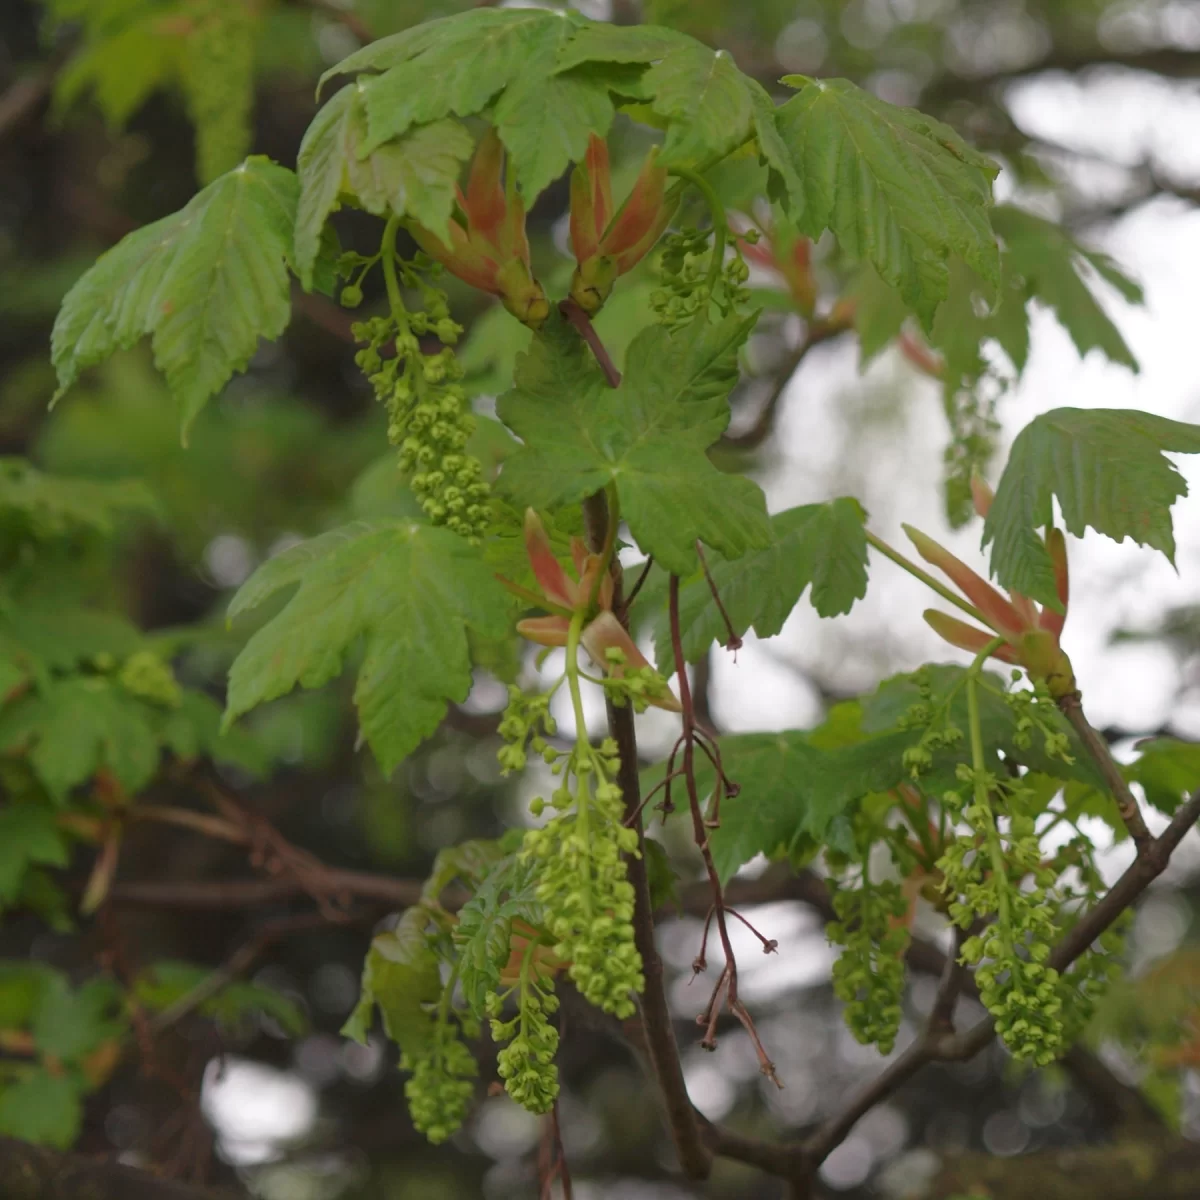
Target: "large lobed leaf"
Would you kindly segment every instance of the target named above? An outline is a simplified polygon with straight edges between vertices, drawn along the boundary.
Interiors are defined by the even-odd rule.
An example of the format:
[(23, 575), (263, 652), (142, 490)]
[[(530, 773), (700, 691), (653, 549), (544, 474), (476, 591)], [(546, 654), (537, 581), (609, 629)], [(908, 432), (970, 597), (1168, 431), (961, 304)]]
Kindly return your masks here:
[(104, 534), (111, 534), (120, 516), (129, 513), (155, 513), (158, 507), (153, 496), (143, 482), (134, 479), (107, 481), (47, 475), (22, 458), (0, 458), (0, 520), (5, 525), (17, 525), (34, 538), (60, 537), (81, 530), (90, 530)]
[(430, 915), (422, 905), (407, 909), (395, 929), (376, 935), (365, 958), (359, 1002), (342, 1028), (342, 1034), (366, 1045), (375, 1008), (379, 1007), (385, 1034), (405, 1051), (415, 1050), (433, 1035), (434, 1021), (428, 1007), (440, 997), (442, 988), (438, 960), (424, 933)]
[[(898, 728), (903, 715), (922, 695), (909, 675), (885, 680), (874, 694), (835, 706), (823, 725), (814, 730), (726, 736), (720, 740), (724, 773), (740, 787), (739, 795), (722, 800), (719, 827), (710, 835), (714, 862), (724, 880), (757, 854), (794, 856), (811, 854), (821, 843), (840, 841), (848, 828), (845, 821), (861, 798), (913, 782), (933, 795), (958, 786), (955, 767), (971, 758), (968, 740), (935, 751), (932, 769), (915, 782), (903, 763), (903, 752), (919, 740), (920, 730)], [(1047, 757), (1037, 738), (1026, 749), (1016, 746), (1017, 716), (995, 690), (1002, 686), (996, 676), (988, 675), (989, 688), (979, 696), (984, 749), (993, 769), (1001, 769), (999, 755), (1052, 778), (1104, 790), (1103, 779), (1062, 718), (1054, 723), (1067, 737), (1075, 760), (1071, 764)], [(933, 687), (934, 709), (945, 699), (951, 719), (965, 732), (967, 716), (962, 667), (936, 666), (927, 669)], [(704, 795), (712, 788), (712, 769), (702, 761), (696, 774)]]
[[(1122, 273), (1107, 255), (1079, 246), (1063, 228), (1016, 207), (1002, 204), (991, 213), (993, 226), (1004, 241), (1005, 272), (1028, 299), (1035, 299), (1049, 306), (1070, 336), (1081, 357), (1098, 348), (1110, 361), (1138, 370), (1138, 365), (1124, 338), (1098, 302), (1085, 277), (1085, 265), (1109, 283), (1130, 303), (1142, 303), (1141, 287)], [(1026, 347), (1014, 363), (1020, 370), (1025, 366)]]
[(453, 119), (444, 119), (416, 128), (363, 154), (367, 131), (363, 96), (366, 84), (358, 81), (340, 90), (320, 111), (306, 131), (297, 157), (300, 193), (296, 216), (295, 243), (296, 269), (305, 287), (310, 289), (327, 217), (338, 207), (341, 196), (348, 195), (362, 208), (376, 215), (409, 216), (448, 241), (447, 225), (455, 204), (455, 190), (462, 163), (471, 155), (473, 143), (465, 128)]
[[(854, 498), (841, 498), (830, 502), (797, 507), (771, 516), (772, 541), (765, 549), (752, 551), (733, 561), (714, 554), (707, 559), (710, 575), (737, 635), (752, 629), (762, 638), (776, 636), (810, 584), (812, 605), (823, 618), (843, 614), (865, 595), (867, 583), (867, 549), (864, 511)], [(726, 622), (714, 602), (709, 585), (701, 573), (681, 585), (679, 600), (680, 633), (685, 661), (694, 662), (705, 655), (713, 643), (727, 638)], [(675, 670), (669, 618), (660, 585), (654, 631), (657, 665), (668, 676)]]
[(999, 282), (999, 250), (988, 219), (992, 180), (999, 169), (987, 158), (970, 149), (951, 128), (914, 110), (892, 106), (847, 81), (790, 76), (783, 81), (801, 89), (777, 111), (777, 125), (804, 188), (804, 208), (791, 214), (804, 233), (815, 238), (829, 227), (848, 257), (870, 261), (885, 281), (895, 286), (927, 329), (949, 286), (948, 259), (957, 255), (993, 285)]
[(291, 259), (298, 187), (294, 173), (261, 157), (252, 157), (202, 190), (181, 210), (129, 235), (99, 258), (66, 295), (52, 333), (52, 358), (60, 381), (56, 399), (73, 385), (81, 371), (150, 335), (155, 360), (179, 405), (184, 434), (205, 403), (250, 362), (261, 338), (273, 339), (283, 332), (291, 315), (287, 263)]
[(1016, 437), (984, 527), (982, 545), (992, 544), (991, 571), (1004, 587), (1058, 608), (1053, 565), (1037, 530), (1053, 522), (1053, 500), (1057, 498), (1067, 532), (1080, 537), (1088, 526), (1118, 542), (1126, 538), (1162, 551), (1173, 563), (1174, 545), (1171, 505), (1188, 491), (1183, 478), (1162, 452), (1200, 453), (1200, 427), (1148, 413), (1130, 410), (1062, 408), (1037, 416)]
[(230, 618), (254, 608), (281, 589), (300, 586), (280, 613), (253, 635), (231, 668), (225, 722), (296, 687), (317, 688), (340, 674), (349, 654), (362, 641), (363, 655), (354, 692), (361, 729), (384, 770), (389, 773), (441, 722), (449, 702), (465, 700), (472, 684), (467, 631), (500, 639), (508, 630), (510, 607), (506, 595), (477, 551), (451, 532), (412, 521), (381, 520), (352, 524), (310, 540), (268, 561), (249, 579), (231, 602)]
[(519, 361), (514, 388), (499, 400), (498, 414), (526, 443), (503, 467), (499, 487), (520, 504), (546, 509), (576, 502), (612, 483), (617, 488), (622, 515), (640, 546), (668, 570), (684, 576), (695, 568), (697, 539), (732, 558), (771, 541), (763, 492), (751, 480), (718, 472), (704, 452), (722, 433), (729, 418), (726, 398), (737, 377), (736, 352), (755, 320), (730, 317), (716, 325), (697, 323), (673, 336), (661, 327), (651, 327), (638, 336), (628, 350), (625, 378), (619, 388), (610, 390), (580, 338), (561, 322), (552, 322)]
[(532, 8), (517, 10), (478, 9), (406, 31), (357, 53), (334, 69), (339, 72), (382, 71), (363, 86), (368, 136), (360, 151), (370, 153), (413, 128), (452, 115), (463, 117), (480, 113), (495, 100), (491, 116), (508, 148), (515, 173), (528, 199), (534, 197), (574, 162), (583, 158), (590, 133), (606, 134), (615, 113), (606, 78), (587, 72), (557, 73), (559, 55), (586, 21), (576, 14)]

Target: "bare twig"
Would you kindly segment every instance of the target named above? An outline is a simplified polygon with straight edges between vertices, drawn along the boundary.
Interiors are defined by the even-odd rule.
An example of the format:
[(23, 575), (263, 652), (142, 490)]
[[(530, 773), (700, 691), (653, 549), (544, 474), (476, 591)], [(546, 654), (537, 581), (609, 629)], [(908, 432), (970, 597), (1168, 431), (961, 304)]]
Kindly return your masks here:
[(755, 449), (763, 443), (772, 431), (780, 404), (793, 377), (811, 350), (817, 346), (847, 331), (848, 324), (841, 321), (814, 321), (809, 327), (806, 337), (787, 359), (774, 376), (775, 382), (772, 392), (750, 428), (738, 434), (725, 434), (720, 444), (727, 447), (746, 450)]

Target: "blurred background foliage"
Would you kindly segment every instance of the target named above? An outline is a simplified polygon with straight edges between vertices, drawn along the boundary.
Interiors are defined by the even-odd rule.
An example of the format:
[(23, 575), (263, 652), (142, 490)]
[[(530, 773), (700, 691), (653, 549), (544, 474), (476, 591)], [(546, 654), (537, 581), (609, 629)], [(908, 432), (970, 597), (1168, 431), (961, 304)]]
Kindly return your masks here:
[[(132, 228), (170, 212), (249, 147), (290, 166), (315, 106), (316, 76), (363, 41), (473, 6), (412, 0), (11, 0), (0, 6), (0, 455), (27, 457), (39, 470), (101, 482), (140, 481), (153, 511), (114, 514), (113, 536), (57, 541), (37, 562), (49, 614), (86, 605), (127, 621), (136, 644), (171, 660), (178, 681), (216, 705), (227, 666), (249, 629), (226, 630), (223, 613), (232, 590), (271, 552), (353, 516), (406, 511), (411, 502), (387, 452), (383, 416), (354, 365), (349, 316), (321, 296), (297, 294), (292, 328), (201, 414), (184, 451), (171, 401), (141, 347), (92, 372), (52, 413), (48, 336), (58, 301), (95, 255)], [(80, 1063), (108, 1043), (106, 978), (134, 979), (145, 1012), (164, 1012), (224, 962), (239, 981), (155, 1039), (148, 1072), (131, 1056), (97, 1069), (84, 1107), (49, 1139), (219, 1182), (237, 1177), (256, 1195), (283, 1200), (509, 1198), (535, 1195), (540, 1125), (502, 1097), (484, 1097), (465, 1132), (436, 1150), (412, 1133), (389, 1049), (345, 1044), (336, 1032), (353, 1004), (370, 927), (389, 912), (389, 894), (329, 915), (304, 892), (260, 885), (246, 848), (147, 823), (128, 834), (103, 919), (90, 922), (31, 883), (0, 929), (0, 958), (33, 960), (43, 974), (0, 975), (0, 1045), (10, 1054), (52, 996), (86, 1014)], [(948, 122), (1005, 166), (1002, 184), (1087, 238), (1148, 203), (1200, 201), (1200, 175), (1162, 155), (1107, 162), (1033, 134), (1013, 111), (1014, 85), (1041, 77), (1090, 84), (1128, 76), (1191, 90), (1200, 74), (1200, 4), (1172, 0), (580, 0), (587, 16), (668, 24), (727, 50), (770, 89), (785, 72), (847, 76), (892, 102), (916, 105)], [(438, 848), (465, 838), (494, 836), (521, 816), (522, 784), (499, 778), (495, 727), (517, 652), (497, 646), (467, 703), (388, 781), (357, 748), (347, 685), (285, 698), (244, 724), (242, 752), (153, 784), (152, 799), (221, 790), (332, 868), (371, 871), (397, 884), (422, 878)], [(877, 1069), (877, 1056), (849, 1039), (831, 995), (821, 913), (775, 867), (746, 886), (785, 953), (746, 978), (786, 1091), (764, 1084), (748, 1045), (731, 1030), (714, 1057), (697, 1049), (686, 988), (699, 918), (686, 912), (661, 927), (689, 1081), (700, 1108), (738, 1127), (790, 1131), (810, 1126)], [(1016, 1076), (994, 1048), (971, 1063), (929, 1069), (866, 1119), (823, 1168), (823, 1187), (849, 1197), (919, 1195), (944, 1154), (967, 1150), (999, 1157), (1097, 1141), (1112, 1118), (1113, 1099), (1088, 1088), (1086, 1069)], [(1192, 930), (1196, 877), (1181, 870), (1139, 912), (1131, 980), (1114, 992), (1089, 1039), (1184, 1132), (1200, 1132), (1200, 969)], [(672, 1182), (669, 1145), (637, 1063), (571, 1010), (564, 1052), (563, 1137), (581, 1197), (775, 1197), (779, 1185), (724, 1162), (702, 1191)], [(751, 346), (753, 374), (734, 397), (734, 434), (719, 452), (768, 476), (791, 462), (775, 410), (798, 363), (801, 323), (782, 281), (763, 277), (763, 300), (776, 308)], [(929, 404), (914, 372), (893, 360), (860, 382), (833, 383), (834, 494), (857, 493), (864, 473), (904, 470), (886, 457), (909, 404)], [(469, 328), (462, 357), (484, 419), (528, 334), (505, 313), (451, 282), (456, 317)], [(799, 666), (784, 654), (775, 669), (804, 675), (816, 711), (908, 662), (884, 630), (853, 653)], [(529, 218), (536, 267), (550, 290), (566, 282), (564, 181), (544, 193)], [(651, 260), (620, 288), (597, 325), (617, 360), (644, 317), (656, 270)], [(1182, 605), (1125, 638), (1160, 641), (1194, 682), (1200, 643), (1198, 608)], [(175, 884), (234, 878), (260, 889), (188, 902)], [(498, 424), (482, 419), (476, 445), (494, 468), (510, 442)], [(369, 250), (373, 223), (348, 214), (338, 229), (346, 246)], [(723, 713), (715, 674), (702, 663), (696, 687), (706, 715)], [(63, 875), (61, 896), (81, 893), (94, 866), (86, 854)], [(620, 128), (621, 171), (637, 170), (643, 134)], [(935, 981), (915, 974), (909, 998), (913, 1016), (929, 1010)], [(1108, 731), (1116, 741), (1159, 731), (1137, 724)], [(730, 204), (746, 180), (720, 181)], [(22, 1128), (0, 1101), (0, 1127)]]

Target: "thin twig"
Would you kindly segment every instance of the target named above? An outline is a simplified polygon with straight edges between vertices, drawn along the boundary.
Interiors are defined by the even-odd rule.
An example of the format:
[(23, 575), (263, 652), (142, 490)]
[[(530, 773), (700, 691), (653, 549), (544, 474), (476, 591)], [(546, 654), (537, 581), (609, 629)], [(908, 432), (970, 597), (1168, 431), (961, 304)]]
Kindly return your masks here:
[(725, 434), (720, 442), (721, 446), (745, 450), (755, 449), (761, 445), (773, 430), (779, 407), (791, 381), (808, 354), (817, 346), (847, 331), (850, 326), (842, 321), (814, 321), (809, 327), (806, 337), (775, 374), (775, 383), (771, 394), (763, 406), (751, 427), (738, 434)]
[(743, 640), (738, 634), (720, 596), (718, 589), (709, 569), (700, 541), (696, 541), (695, 546), (705, 579), (715, 604), (720, 614), (727, 631), (727, 639), (725, 645), (725, 649), (735, 653), (743, 647)]
[(1147, 853), (1153, 844), (1154, 840), (1146, 825), (1137, 801), (1112, 755), (1107, 743), (1088, 721), (1083, 711), (1080, 693), (1074, 692), (1062, 697), (1058, 702), (1060, 708), (1103, 775), (1114, 797), (1123, 822), (1133, 842), (1139, 857)]

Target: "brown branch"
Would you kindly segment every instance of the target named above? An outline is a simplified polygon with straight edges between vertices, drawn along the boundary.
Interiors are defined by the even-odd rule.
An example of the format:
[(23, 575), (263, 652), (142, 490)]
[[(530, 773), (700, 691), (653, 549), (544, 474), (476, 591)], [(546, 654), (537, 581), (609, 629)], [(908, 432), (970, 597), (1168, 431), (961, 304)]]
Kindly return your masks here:
[(790, 382), (811, 350), (822, 343), (848, 331), (849, 326), (845, 321), (813, 321), (804, 339), (775, 374), (775, 384), (771, 395), (763, 406), (751, 427), (741, 433), (724, 435), (719, 444), (723, 447), (744, 450), (754, 449), (760, 446), (773, 430), (779, 407)]
[[(1052, 951), (1046, 965), (1062, 973), (1093, 944), (1165, 869), (1175, 848), (1200, 817), (1200, 789), (1182, 805), (1163, 834), (1152, 841), (1145, 853), (1137, 857), (1104, 897), (1075, 924)], [(847, 1136), (857, 1120), (929, 1062), (937, 1060), (955, 1061), (971, 1058), (989, 1043), (995, 1032), (992, 1018), (987, 1016), (966, 1032), (951, 1036), (927, 1032), (885, 1070), (847, 1109), (821, 1128), (807, 1144), (818, 1164)]]
[(199, 1187), (159, 1178), (150, 1173), (106, 1160), (96, 1160), (0, 1136), (0, 1194), (8, 1200), (232, 1200), (243, 1193)]
[(1116, 802), (1123, 822), (1134, 843), (1139, 858), (1147, 853), (1153, 844), (1154, 840), (1146, 825), (1137, 801), (1113, 756), (1107, 743), (1088, 721), (1082, 709), (1080, 692), (1073, 692), (1062, 697), (1058, 702), (1060, 708), (1103, 775)]

